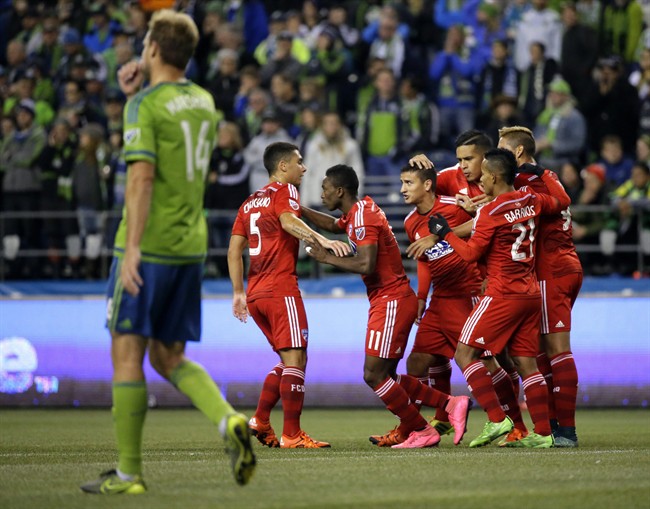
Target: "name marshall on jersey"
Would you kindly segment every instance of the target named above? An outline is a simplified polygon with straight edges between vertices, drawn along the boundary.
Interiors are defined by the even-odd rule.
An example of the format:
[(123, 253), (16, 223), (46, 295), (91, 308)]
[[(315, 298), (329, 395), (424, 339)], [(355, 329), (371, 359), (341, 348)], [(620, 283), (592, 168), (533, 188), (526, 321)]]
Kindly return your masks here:
[(165, 103), (166, 108), (170, 114), (174, 115), (182, 111), (189, 109), (203, 109), (211, 112), (214, 111), (214, 106), (212, 102), (205, 97), (188, 95), (180, 95)]

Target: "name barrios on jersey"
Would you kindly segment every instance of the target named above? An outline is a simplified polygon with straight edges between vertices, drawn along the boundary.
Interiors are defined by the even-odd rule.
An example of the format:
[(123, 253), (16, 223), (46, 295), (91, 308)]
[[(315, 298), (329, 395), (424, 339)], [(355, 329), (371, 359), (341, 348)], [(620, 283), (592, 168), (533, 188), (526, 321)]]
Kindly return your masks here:
[(509, 223), (512, 223), (520, 219), (530, 217), (534, 217), (535, 215), (534, 205), (530, 205), (513, 210), (504, 214), (504, 216)]
[(244, 206), (244, 213), (248, 213), (251, 209), (256, 208), (265, 208), (269, 206), (271, 202), (271, 198), (267, 196), (267, 197), (258, 198), (254, 198), (248, 202)]

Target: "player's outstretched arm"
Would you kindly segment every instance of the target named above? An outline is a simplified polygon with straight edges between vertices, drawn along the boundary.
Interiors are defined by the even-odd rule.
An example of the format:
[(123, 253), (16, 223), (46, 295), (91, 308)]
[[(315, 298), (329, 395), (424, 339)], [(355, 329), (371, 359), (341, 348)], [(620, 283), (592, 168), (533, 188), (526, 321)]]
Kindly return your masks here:
[(301, 206), (301, 214), (311, 223), (321, 229), (334, 233), (340, 233), (344, 231), (336, 224), (337, 218), (328, 214), (320, 212), (305, 206)]
[[(332, 240), (325, 237), (312, 229), (303, 221), (290, 212), (285, 212), (281, 214), (279, 219), (282, 226), (283, 230), (302, 241), (307, 241), (313, 238), (317, 239), (320, 244), (326, 249), (330, 249), (338, 257), (343, 257), (351, 254), (351, 249), (349, 245), (343, 242), (336, 240)], [(335, 231), (340, 232), (340, 230)]]
[(146, 225), (149, 214), (154, 184), (154, 165), (146, 161), (136, 161), (128, 166), (125, 203), (127, 223), (126, 230), (126, 240), (120, 276), (123, 287), (128, 293), (134, 296), (138, 294), (143, 281), (139, 273), (139, 268), (141, 257), (140, 244)]
[(313, 237), (306, 241), (308, 247), (307, 252), (311, 257), (322, 263), (326, 263), (349, 272), (368, 275), (375, 271), (378, 248), (376, 244), (370, 244), (358, 246), (356, 256), (341, 257), (333, 256), (319, 241), (319, 239)]
[(246, 302), (246, 296), (244, 286), (244, 278), (243, 253), (249, 243), (246, 238), (240, 235), (232, 235), (231, 237), (227, 257), (229, 273), (233, 289), (233, 315), (241, 321), (245, 323), (249, 314)]

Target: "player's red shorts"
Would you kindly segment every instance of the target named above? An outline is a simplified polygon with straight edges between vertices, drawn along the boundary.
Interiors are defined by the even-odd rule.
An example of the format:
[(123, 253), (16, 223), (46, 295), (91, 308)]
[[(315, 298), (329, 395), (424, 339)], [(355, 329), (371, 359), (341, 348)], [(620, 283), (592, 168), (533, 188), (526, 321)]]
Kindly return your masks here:
[(429, 305), (420, 322), (417, 332), (412, 352), (444, 356), (451, 360), (454, 356), (456, 347), (462, 330), (478, 298), (469, 296), (461, 298), (438, 297), (434, 295), (431, 299)]
[(365, 353), (370, 356), (384, 358), (402, 358), (406, 348), (410, 331), (417, 316), (418, 304), (416, 295), (412, 293), (409, 295), (393, 299), (378, 299), (370, 305), (366, 339)]
[(546, 334), (564, 332), (569, 332), (571, 329), (571, 311), (577, 297), (581, 288), (583, 277), (583, 273), (573, 273), (562, 276), (539, 281), (542, 298), (542, 307), (541, 334)]
[(501, 353), (507, 345), (511, 356), (536, 357), (539, 350), (539, 344), (541, 309), (541, 298), (506, 299), (487, 296), (482, 296), (478, 304), (473, 310), (466, 322), (459, 341), (472, 347), (490, 351), (494, 354)]
[(306, 348), (308, 340), (308, 324), (302, 298), (298, 297), (283, 297), (279, 298), (261, 298), (249, 303), (248, 308), (251, 315), (266, 337), (268, 341), (275, 351), (292, 348)]

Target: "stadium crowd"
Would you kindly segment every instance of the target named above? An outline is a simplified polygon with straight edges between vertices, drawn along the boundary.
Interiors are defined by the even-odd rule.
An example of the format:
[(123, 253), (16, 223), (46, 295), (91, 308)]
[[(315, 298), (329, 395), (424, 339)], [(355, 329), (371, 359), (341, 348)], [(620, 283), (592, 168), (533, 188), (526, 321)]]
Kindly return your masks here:
[[(124, 201), (126, 166), (122, 153), (122, 111), (125, 99), (116, 83), (116, 71), (140, 54), (151, 11), (170, 6), (192, 15), (200, 30), (200, 45), (186, 75), (213, 94), (219, 115), (218, 142), (211, 159), (204, 207), (210, 214), (211, 247), (226, 247), (236, 210), (251, 192), (265, 185), (268, 175), (262, 164), (263, 149), (273, 142), (288, 141), (298, 144), (308, 169), (299, 191), (305, 206), (320, 207), (321, 182), (328, 167), (340, 163), (355, 167), (363, 183), (391, 176), (399, 184), (400, 169), (413, 154), (427, 153), (439, 169), (456, 164), (455, 140), (460, 133), (475, 128), (485, 131), (496, 145), (499, 128), (520, 124), (534, 130), (540, 163), (558, 174), (574, 204), (603, 206), (601, 213), (580, 209), (574, 214), (574, 242), (595, 246), (580, 253), (587, 274), (637, 271), (637, 253), (614, 254), (616, 244), (641, 245), (647, 257), (650, 245), (650, 3), (633, 0), (584, 0), (573, 3), (542, 0), (333, 1), (225, 1), (106, 0), (101, 2), (0, 0), (0, 209), (5, 216), (0, 225), (6, 278), (99, 277), (99, 257), (111, 244)], [(214, 259), (214, 274), (227, 275), (225, 255)], [(32, 250), (46, 250), (47, 256), (20, 256)]]

